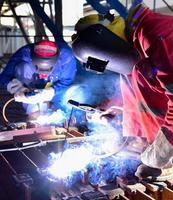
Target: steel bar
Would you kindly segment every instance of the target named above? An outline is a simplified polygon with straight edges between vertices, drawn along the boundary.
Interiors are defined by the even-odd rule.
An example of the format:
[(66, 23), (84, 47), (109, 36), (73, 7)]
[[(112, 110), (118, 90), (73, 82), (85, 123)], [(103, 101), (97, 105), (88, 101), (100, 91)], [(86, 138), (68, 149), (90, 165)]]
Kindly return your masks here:
[(21, 20), (18, 15), (17, 15), (14, 7), (11, 1), (12, 0), (8, 0), (8, 3), (11, 10), (20, 28), (22, 33), (23, 33), (23, 36), (28, 44), (31, 43), (29, 38), (25, 36), (27, 35)]

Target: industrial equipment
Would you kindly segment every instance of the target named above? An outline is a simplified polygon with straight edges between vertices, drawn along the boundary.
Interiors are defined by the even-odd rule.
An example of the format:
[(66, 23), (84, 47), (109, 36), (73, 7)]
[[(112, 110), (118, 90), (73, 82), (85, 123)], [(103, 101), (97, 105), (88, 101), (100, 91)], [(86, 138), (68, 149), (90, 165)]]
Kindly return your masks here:
[[(51, 179), (48, 173), (45, 173), (45, 169), (51, 165), (51, 161), (49, 157), (52, 152), (57, 153), (62, 151), (62, 158), (65, 145), (71, 145), (75, 144), (76, 147), (85, 141), (83, 134), (74, 129), (68, 130), (62, 127), (42, 127), (26, 128), (26, 124), (23, 129), (17, 130), (12, 130), (0, 132), (0, 185), (0, 199), (4, 200), (8, 199), (19, 200), (34, 200), (38, 199), (47, 200), (108, 200), (112, 199), (127, 200), (155, 200), (169, 200), (173, 199), (172, 183), (173, 181), (169, 179), (163, 182), (150, 182), (138, 180), (134, 175), (138, 163), (139, 165), (139, 155), (135, 152), (124, 149), (117, 154), (101, 159), (101, 166), (95, 165), (82, 172), (77, 172), (71, 179), (68, 177)], [(73, 161), (79, 164), (80, 160), (77, 155), (72, 153), (71, 156), (71, 162), (69, 165), (73, 166)], [(106, 182), (99, 181), (93, 182), (93, 176), (99, 180), (103, 175), (108, 175), (109, 170), (109, 178)], [(88, 159), (84, 156), (84, 160)], [(113, 165), (110, 167), (111, 162)]]

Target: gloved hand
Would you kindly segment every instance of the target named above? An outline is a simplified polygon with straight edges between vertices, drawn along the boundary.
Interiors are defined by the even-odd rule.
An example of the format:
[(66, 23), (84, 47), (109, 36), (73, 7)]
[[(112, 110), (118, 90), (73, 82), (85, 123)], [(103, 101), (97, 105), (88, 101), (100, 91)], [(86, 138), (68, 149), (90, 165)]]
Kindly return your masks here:
[(92, 113), (87, 113), (86, 117), (88, 121), (95, 121), (105, 123), (107, 123), (114, 118), (115, 118), (116, 114), (120, 113), (122, 112), (122, 108), (117, 106), (113, 106), (104, 111), (102, 111), (98, 109), (98, 112)]
[(123, 108), (119, 106), (111, 106), (111, 107), (107, 109), (107, 110), (102, 112), (101, 115), (101, 117), (108, 116), (110, 115), (115, 116), (117, 114), (122, 112), (123, 110)]
[(7, 86), (7, 90), (10, 94), (14, 94), (21, 91), (21, 89), (22, 91), (24, 87), (22, 83), (22, 82), (17, 79), (14, 79), (8, 83)]
[(168, 163), (172, 162), (173, 154), (173, 145), (170, 144), (166, 137), (165, 138), (164, 132), (169, 131), (165, 128), (161, 128), (161, 131), (160, 129), (156, 138), (152, 144), (147, 147), (145, 151), (141, 154), (141, 161), (146, 165), (153, 168), (162, 168), (167, 167)]
[(15, 97), (15, 101), (20, 102), (22, 102), (28, 104), (33, 104), (49, 101), (52, 99), (55, 94), (55, 90), (51, 87), (48, 88), (40, 90), (40, 92), (35, 94), (35, 95), (30, 96), (26, 96), (24, 92), (19, 93), (15, 94), (14, 99)]

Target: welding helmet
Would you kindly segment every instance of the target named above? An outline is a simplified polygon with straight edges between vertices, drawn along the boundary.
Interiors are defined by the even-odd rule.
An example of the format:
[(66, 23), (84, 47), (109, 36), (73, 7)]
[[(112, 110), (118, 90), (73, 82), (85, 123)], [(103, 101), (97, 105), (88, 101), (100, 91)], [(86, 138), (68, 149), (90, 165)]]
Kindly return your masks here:
[(32, 64), (36, 66), (37, 72), (42, 78), (46, 78), (48, 75), (52, 70), (54, 66), (57, 61), (59, 53), (59, 50), (57, 45), (55, 42), (47, 40), (42, 40), (38, 42), (34, 45), (34, 46), (32, 54)]
[(115, 16), (109, 12), (105, 14), (92, 14), (79, 19), (77, 23), (75, 25), (75, 31), (79, 32), (83, 30), (91, 25), (97, 24), (101, 24), (107, 28), (112, 32), (119, 36), (121, 38), (125, 40), (126, 42), (126, 38), (124, 30), (125, 30), (125, 20), (120, 16)]
[(72, 39), (72, 48), (75, 55), (79, 60), (85, 64), (85, 69), (95, 71), (98, 73), (103, 73), (105, 69), (107, 69), (119, 73), (123, 74), (127, 74), (131, 73), (133, 67), (137, 60), (137, 53), (131, 44), (126, 41), (117, 35), (101, 24), (95, 24), (89, 26), (83, 30), (78, 32)]

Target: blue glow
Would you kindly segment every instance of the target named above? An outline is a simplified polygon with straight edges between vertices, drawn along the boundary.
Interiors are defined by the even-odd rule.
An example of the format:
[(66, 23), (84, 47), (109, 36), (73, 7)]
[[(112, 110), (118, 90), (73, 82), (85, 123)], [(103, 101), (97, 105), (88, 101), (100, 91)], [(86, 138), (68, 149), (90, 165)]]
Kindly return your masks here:
[(57, 155), (53, 154), (53, 159), (54, 163), (49, 167), (48, 172), (56, 178), (62, 178), (62, 179), (70, 176), (75, 172), (77, 172), (85, 169), (88, 164), (90, 163), (93, 158), (93, 156), (91, 150), (88, 148), (81, 146), (81, 147), (73, 149), (68, 149), (64, 152)]
[(57, 125), (61, 124), (65, 121), (66, 117), (65, 113), (61, 110), (58, 110), (52, 113), (50, 113), (46, 115), (40, 115), (37, 119), (37, 120), (33, 121), (41, 125), (48, 125), (52, 124), (53, 125)]
[(94, 164), (95, 165), (99, 165), (99, 164), (103, 158), (104, 159), (114, 154), (118, 151), (119, 137), (117, 136), (118, 134), (114, 128), (108, 124), (104, 125), (98, 123), (92, 131), (89, 136), (84, 137), (81, 143), (77, 145), (69, 144), (68, 148), (63, 152), (57, 153), (59, 154), (52, 153), (51, 156), (51, 163), (52, 163), (47, 170), (48, 174), (56, 179), (64, 179), (64, 180), (68, 177), (72, 177), (78, 172), (84, 171), (83, 172), (87, 171), (88, 167)]
[(68, 105), (67, 102), (71, 99), (75, 101), (81, 102), (84, 103), (87, 101), (88, 97), (89, 95), (90, 97), (90, 92), (88, 88), (84, 85), (82, 84), (78, 84), (80, 85), (72, 85), (72, 86), (68, 88), (63, 97), (63, 103), (65, 106), (66, 104), (68, 108), (70, 108), (72, 107)]

